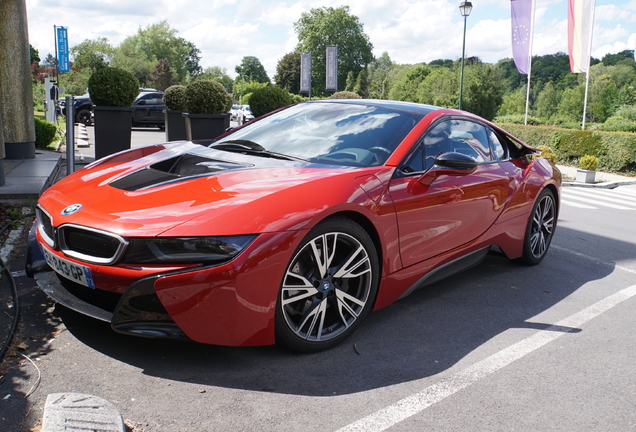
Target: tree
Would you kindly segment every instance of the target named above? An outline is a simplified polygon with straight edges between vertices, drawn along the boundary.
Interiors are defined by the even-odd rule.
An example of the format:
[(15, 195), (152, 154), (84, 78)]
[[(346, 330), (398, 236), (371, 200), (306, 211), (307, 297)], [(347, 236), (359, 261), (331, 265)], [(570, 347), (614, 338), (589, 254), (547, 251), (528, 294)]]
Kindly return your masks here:
[(456, 108), (458, 104), (459, 81), (456, 73), (445, 67), (433, 69), (431, 72), (418, 87), (417, 94), (417, 98), (420, 103), (429, 104), (442, 107), (452, 108)]
[(80, 70), (87, 68), (93, 70), (108, 66), (115, 50), (109, 43), (107, 38), (101, 38), (91, 40), (87, 39), (70, 49), (71, 57), (73, 60), (73, 65), (75, 69)]
[(503, 97), (503, 101), (497, 113), (498, 116), (521, 114), (525, 114), (526, 94), (518, 91), (513, 92), (508, 94)]
[(556, 89), (552, 82), (547, 82), (538, 96), (535, 105), (536, 115), (541, 118), (548, 120), (557, 112), (557, 109), (560, 102), (561, 92)]
[(368, 87), (368, 74), (367, 69), (362, 69), (358, 74), (354, 87), (353, 92), (356, 93), (363, 98), (368, 98), (369, 94)]
[(592, 84), (589, 86), (589, 98), (590, 112), (598, 122), (603, 122), (609, 117), (610, 117), (616, 108), (615, 104), (618, 98), (618, 89), (609, 75), (603, 75)]
[(425, 65), (421, 64), (416, 66), (406, 73), (401, 79), (394, 83), (389, 94), (389, 99), (396, 100), (414, 102), (418, 102), (418, 94), (417, 96), (418, 87), (431, 72), (431, 69)]
[(503, 101), (503, 95), (505, 87), (502, 71), (491, 64), (484, 63), (466, 67), (463, 107), (465, 110), (476, 114), (489, 120), (495, 117), (499, 108)]
[(29, 43), (30, 51), (30, 64), (39, 64), (39, 63), (41, 60), (39, 56), (39, 51), (36, 49), (30, 44)]
[(606, 54), (602, 59), (603, 65), (608, 66), (614, 66), (620, 64), (625, 65), (634, 66), (634, 50), (624, 50), (616, 54)]
[(151, 79), (153, 83), (155, 88), (162, 91), (166, 89), (172, 85), (174, 80), (174, 73), (170, 69), (169, 63), (167, 59), (160, 59), (157, 63), (151, 74)]
[(231, 77), (227, 73), (227, 69), (216, 66), (212, 66), (214, 67), (209, 67), (204, 70), (203, 73), (197, 76), (196, 79), (211, 79), (216, 81), (222, 84), (228, 93), (232, 91), (233, 81)]
[(379, 58), (374, 60), (368, 68), (369, 72), (368, 84), (369, 92), (369, 97), (376, 99), (388, 99), (390, 83), (390, 75), (394, 67), (394, 65), (387, 52), (384, 52)]
[(297, 94), (299, 93), (300, 85), (300, 66), (301, 60), (300, 53), (294, 52), (285, 54), (278, 62), (274, 79), (276, 85), (284, 89), (290, 93)]
[(235, 81), (253, 81), (261, 83), (270, 83), (270, 80), (263, 66), (258, 58), (253, 56), (244, 56), (240, 65), (235, 67), (235, 71), (238, 75)]
[(357, 17), (350, 14), (349, 6), (342, 6), (338, 8), (326, 7), (316, 8), (302, 14), (300, 19), (294, 23), (294, 29), (297, 34), (299, 42), (296, 48), (296, 52), (312, 52), (312, 94), (319, 96), (325, 96), (326, 78), (326, 46), (338, 45), (338, 82), (342, 85), (350, 71), (353, 71), (355, 76), (363, 69), (373, 61), (372, 46), (368, 36), (364, 33), (363, 26)]
[(160, 59), (167, 59), (173, 72), (177, 74), (180, 81), (184, 81), (187, 75), (196, 76), (202, 72), (198, 62), (200, 53), (194, 44), (178, 36), (176, 30), (171, 28), (165, 20), (159, 23), (148, 25), (143, 28), (139, 28), (137, 34), (125, 39), (115, 52), (112, 64), (130, 70), (143, 83), (149, 81), (152, 69)]

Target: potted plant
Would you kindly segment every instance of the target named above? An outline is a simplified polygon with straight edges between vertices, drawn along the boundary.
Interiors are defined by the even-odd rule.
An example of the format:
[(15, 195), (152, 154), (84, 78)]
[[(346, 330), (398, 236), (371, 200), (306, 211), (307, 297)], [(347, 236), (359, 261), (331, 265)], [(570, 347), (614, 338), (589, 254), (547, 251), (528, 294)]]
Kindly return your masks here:
[(260, 88), (254, 91), (249, 98), (250, 109), (255, 117), (259, 117), (263, 115), (289, 105), (292, 103), (289, 93), (280, 87), (272, 86), (265, 86), (267, 87)]
[(186, 86), (186, 106), (188, 112), (183, 114), (186, 121), (186, 132), (188, 140), (209, 139), (215, 138), (223, 134), (230, 126), (230, 111), (232, 104), (232, 99), (221, 84), (213, 80), (198, 80)]
[(126, 149), (130, 149), (131, 145), (132, 111), (132, 105), (139, 92), (139, 82), (131, 72), (115, 67), (105, 67), (99, 69), (92, 74), (88, 82), (88, 90), (94, 106), (95, 158), (99, 159)]
[(187, 110), (186, 86), (181, 85), (172, 85), (164, 91), (163, 100), (167, 108), (164, 112), (166, 139), (168, 141), (178, 141), (187, 139), (186, 126), (186, 121), (183, 115)]
[(579, 164), (580, 168), (577, 170), (577, 174), (576, 181), (586, 183), (595, 183), (596, 169), (598, 165), (598, 157), (591, 155), (585, 155), (579, 159)]

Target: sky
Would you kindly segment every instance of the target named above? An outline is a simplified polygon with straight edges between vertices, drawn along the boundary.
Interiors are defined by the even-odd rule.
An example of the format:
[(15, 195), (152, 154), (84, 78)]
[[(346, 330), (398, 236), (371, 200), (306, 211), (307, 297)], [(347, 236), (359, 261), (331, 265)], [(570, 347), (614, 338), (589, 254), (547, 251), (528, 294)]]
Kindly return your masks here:
[[(49, 53), (54, 54), (54, 25), (67, 27), (70, 47), (89, 39), (105, 37), (114, 47), (143, 27), (166, 20), (179, 36), (193, 43), (201, 52), (200, 65), (204, 68), (215, 66), (225, 68), (231, 77), (236, 77), (235, 68), (245, 55), (258, 57), (273, 81), (278, 61), (286, 54), (293, 51), (298, 41), (292, 25), (313, 8), (350, 6), (350, 13), (358, 17), (373, 46), (373, 53), (377, 58), (386, 51), (394, 63), (412, 64), (441, 59), (460, 59), (464, 20), (459, 11), (459, 1), (435, 0), (150, 0), (26, 0), (30, 43), (38, 50), (42, 59)], [(484, 62), (495, 63), (502, 58), (512, 58), (511, 41), (510, 0), (474, 0), (472, 14), (467, 18), (466, 57), (477, 56)], [(636, 48), (636, 0), (596, 0), (592, 55), (600, 59), (605, 55)], [(533, 56), (567, 52), (567, 0), (535, 0)]]

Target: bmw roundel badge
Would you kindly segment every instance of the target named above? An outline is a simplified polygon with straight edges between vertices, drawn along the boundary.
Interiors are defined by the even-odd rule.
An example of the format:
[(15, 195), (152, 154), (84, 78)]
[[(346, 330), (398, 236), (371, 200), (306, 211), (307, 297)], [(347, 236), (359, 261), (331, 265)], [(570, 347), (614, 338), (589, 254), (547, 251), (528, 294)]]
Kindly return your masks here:
[(78, 211), (82, 208), (82, 205), (80, 204), (74, 204), (65, 208), (61, 213), (64, 216), (70, 215)]

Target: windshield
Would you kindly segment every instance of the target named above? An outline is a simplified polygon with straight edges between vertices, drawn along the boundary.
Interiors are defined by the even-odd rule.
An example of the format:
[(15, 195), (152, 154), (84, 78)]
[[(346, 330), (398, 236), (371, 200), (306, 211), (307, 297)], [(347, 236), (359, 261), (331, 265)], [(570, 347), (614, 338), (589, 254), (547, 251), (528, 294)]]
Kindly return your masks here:
[(214, 143), (213, 146), (237, 141), (253, 143), (267, 151), (284, 154), (318, 163), (354, 166), (373, 166), (382, 165), (408, 133), (423, 116), (404, 111), (368, 105), (324, 102), (298, 104), (247, 126)]

